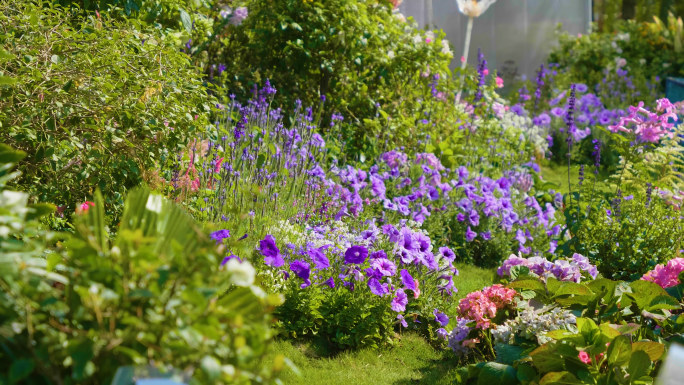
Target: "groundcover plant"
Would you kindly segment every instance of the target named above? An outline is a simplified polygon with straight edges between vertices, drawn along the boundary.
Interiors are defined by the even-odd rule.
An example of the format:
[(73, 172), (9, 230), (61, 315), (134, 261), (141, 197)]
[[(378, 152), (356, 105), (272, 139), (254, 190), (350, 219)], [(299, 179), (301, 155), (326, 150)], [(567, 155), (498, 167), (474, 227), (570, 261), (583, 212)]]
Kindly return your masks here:
[[(281, 374), (298, 372), (289, 358), (271, 353), (273, 339), (335, 358), (372, 348), (378, 356), (419, 338), (442, 356), (442, 381), (469, 384), (652, 384), (672, 343), (684, 342), (682, 299), (684, 288), (683, 154), (681, 121), (684, 105), (663, 97), (656, 76), (672, 74), (673, 68), (647, 76), (637, 68), (638, 51), (595, 63), (587, 58), (595, 45), (614, 56), (630, 39), (651, 41), (635, 35), (567, 37), (531, 81), (513, 85), (516, 91), (501, 97), (503, 81), (479, 51), (476, 67), (449, 71), (447, 64), (453, 53), (442, 31), (423, 31), (396, 11), (397, 3), (383, 0), (313, 1), (183, 1), (21, 2), (7, 0), (0, 23), (0, 139), (22, 150), (0, 146), (0, 383), (71, 384), (110, 383), (121, 366), (148, 366), (178, 374), (191, 384), (282, 383)], [(630, 33), (657, 31), (664, 59), (675, 60), (681, 52), (681, 21), (672, 16), (667, 26), (659, 22), (619, 26)], [(416, 368), (424, 383), (435, 378)]]

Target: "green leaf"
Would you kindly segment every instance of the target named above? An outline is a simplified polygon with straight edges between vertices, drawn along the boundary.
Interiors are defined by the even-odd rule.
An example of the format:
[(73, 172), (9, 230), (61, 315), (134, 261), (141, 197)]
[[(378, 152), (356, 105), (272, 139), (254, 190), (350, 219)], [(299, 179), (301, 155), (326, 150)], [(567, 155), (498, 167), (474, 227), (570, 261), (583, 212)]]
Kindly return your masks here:
[(533, 350), (530, 354), (534, 365), (540, 372), (550, 372), (563, 370), (564, 359), (556, 352), (556, 344), (553, 342), (549, 342)]
[(477, 385), (490, 385), (494, 384), (507, 385), (514, 385), (518, 384), (516, 371), (512, 366), (493, 362), (488, 362), (481, 367), (478, 378)]
[(508, 284), (508, 287), (511, 288), (521, 290), (532, 290), (536, 291), (545, 292), (546, 290), (544, 285), (538, 278), (532, 277), (525, 277), (520, 279), (519, 279)]
[(622, 335), (617, 337), (613, 340), (608, 348), (607, 355), (607, 359), (609, 364), (619, 366), (625, 365), (629, 362), (632, 351), (631, 343), (628, 337)]
[(55, 211), (55, 206), (51, 204), (47, 203), (39, 203), (33, 204), (28, 206), (30, 210), (27, 214), (26, 220), (34, 220), (50, 214)]
[(29, 376), (33, 370), (35, 365), (33, 360), (25, 359), (17, 359), (12, 362), (9, 372), (9, 377), (10, 383), (15, 383), (19, 382)]
[(497, 343), (494, 347), (496, 354), (496, 362), (509, 365), (513, 365), (515, 361), (520, 360), (523, 356), (524, 348), (519, 346), (507, 344)]
[(646, 352), (639, 350), (633, 352), (628, 365), (628, 373), (630, 374), (630, 378), (637, 378), (648, 375), (650, 370), (651, 362), (650, 358)]
[(653, 282), (642, 280), (638, 280), (630, 283), (629, 285), (632, 291), (633, 292), (627, 295), (634, 299), (637, 305), (641, 309), (646, 309), (653, 299), (659, 296), (667, 295), (664, 289), (655, 283)]
[(639, 341), (632, 344), (632, 352), (641, 351), (647, 353), (651, 361), (656, 361), (661, 358), (665, 351), (665, 347), (663, 344), (651, 341)]
[(188, 33), (192, 33), (192, 21), (190, 16), (183, 8), (179, 9), (180, 17), (182, 24)]
[(565, 371), (561, 372), (552, 372), (548, 373), (540, 380), (539, 385), (566, 384), (582, 384), (572, 373)]
[(18, 81), (12, 77), (0, 75), (0, 86), (10, 86), (16, 83)]
[(676, 299), (671, 296), (667, 295), (659, 295), (652, 300), (645, 310), (651, 312), (655, 310), (660, 310), (664, 309), (669, 310), (674, 310), (682, 308), (680, 304)]
[(15, 163), (21, 160), (26, 156), (25, 152), (11, 148), (11, 147), (4, 144), (0, 143), (0, 164), (11, 163)]

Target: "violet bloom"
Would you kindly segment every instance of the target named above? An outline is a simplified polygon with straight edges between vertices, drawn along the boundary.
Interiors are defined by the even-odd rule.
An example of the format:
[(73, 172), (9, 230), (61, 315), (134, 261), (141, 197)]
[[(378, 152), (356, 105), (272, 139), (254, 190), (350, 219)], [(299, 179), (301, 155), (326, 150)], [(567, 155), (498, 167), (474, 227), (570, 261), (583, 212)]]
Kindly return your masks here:
[(329, 278), (324, 283), (324, 284), (331, 288), (335, 288), (335, 282), (333, 277), (331, 277)]
[(443, 258), (444, 258), (453, 263), (456, 257), (455, 253), (448, 247), (444, 246), (446, 247), (441, 247), (440, 246), (439, 251)]
[(368, 250), (365, 246), (355, 245), (347, 249), (345, 253), (345, 264), (360, 264), (364, 263), (368, 255)]
[(403, 315), (399, 314), (398, 313), (397, 318), (399, 321), (400, 325), (401, 325), (406, 328), (408, 327), (408, 325)]
[(295, 260), (290, 263), (290, 270), (298, 277), (304, 280), (308, 280), (310, 276), (310, 264), (302, 260)]
[(442, 339), (447, 340), (448, 338), (449, 333), (443, 328), (440, 328), (435, 331), (438, 337), (439, 337)]
[(311, 248), (308, 252), (309, 257), (311, 258), (314, 263), (315, 268), (319, 270), (326, 269), (330, 266), (329, 260), (320, 248)]
[(277, 246), (276, 247), (275, 239), (271, 234), (267, 234), (264, 239), (260, 241), (260, 251), (264, 256), (264, 260), (265, 264), (271, 266), (275, 267), (279, 267), (283, 265), (284, 261)]
[(433, 312), (433, 314), (435, 317), (435, 321), (439, 323), (442, 327), (446, 326), (449, 322), (449, 317), (445, 314), (440, 312), (435, 308)]
[(391, 304), (391, 308), (396, 312), (402, 312), (406, 310), (406, 306), (408, 302), (408, 298), (404, 291), (401, 289), (397, 289), (395, 293), (395, 297), (392, 299)]
[(373, 294), (381, 297), (389, 293), (389, 290), (386, 284), (381, 284), (376, 278), (372, 278), (370, 279), (369, 279), (367, 284), (370, 290)]
[(230, 231), (226, 229), (222, 229), (224, 230), (219, 230), (211, 233), (210, 236), (211, 239), (216, 241), (217, 244), (221, 243), (223, 240), (230, 237)]
[(400, 272), (401, 279), (402, 283), (407, 290), (411, 290), (415, 291), (417, 288), (416, 281), (406, 269), (402, 269)]
[(391, 261), (387, 259), (379, 258), (377, 259), (373, 259), (370, 264), (372, 268), (376, 271), (382, 276), (393, 276), (396, 272), (396, 265)]
[(234, 10), (234, 12), (232, 18), (230, 19), (230, 23), (234, 25), (239, 25), (247, 18), (248, 14), (248, 9), (245, 7), (239, 7)]
[(470, 226), (468, 226), (465, 234), (465, 238), (467, 242), (471, 242), (472, 241), (477, 237), (477, 233), (471, 230)]

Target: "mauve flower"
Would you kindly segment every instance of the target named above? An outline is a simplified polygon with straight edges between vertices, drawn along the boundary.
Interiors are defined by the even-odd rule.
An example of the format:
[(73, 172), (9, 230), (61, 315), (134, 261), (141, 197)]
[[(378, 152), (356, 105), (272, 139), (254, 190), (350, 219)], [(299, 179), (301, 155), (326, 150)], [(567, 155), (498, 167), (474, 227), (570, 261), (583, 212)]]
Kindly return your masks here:
[(471, 242), (472, 241), (477, 237), (477, 233), (471, 230), (470, 226), (468, 226), (465, 234), (465, 238), (467, 242)]
[(437, 335), (437, 336), (445, 340), (449, 339), (448, 338), (449, 333), (443, 328), (440, 328), (436, 330), (435, 331)]
[(345, 253), (345, 264), (360, 264), (364, 263), (368, 255), (368, 250), (365, 246), (355, 245), (348, 248)]
[(327, 257), (320, 248), (312, 248), (308, 250), (308, 254), (314, 263), (315, 268), (319, 270), (325, 269), (329, 267), (330, 265), (329, 259)]
[(400, 324), (404, 327), (408, 327), (408, 325), (403, 315), (399, 314), (397, 315), (397, 319), (398, 319)]
[(308, 280), (310, 276), (310, 264), (302, 260), (295, 260), (290, 263), (290, 270), (295, 273), (298, 277), (304, 280)]
[(284, 261), (277, 246), (276, 247), (275, 239), (271, 234), (267, 234), (264, 239), (260, 241), (260, 251), (264, 257), (264, 261), (267, 265), (275, 267), (279, 267), (283, 265)]
[(224, 230), (219, 230), (211, 233), (210, 236), (211, 239), (215, 240), (217, 244), (221, 242), (224, 239), (230, 237), (230, 231), (226, 229), (222, 229)]
[(376, 278), (372, 278), (368, 280), (368, 284), (367, 284), (371, 292), (372, 293), (378, 296), (383, 296), (389, 293), (389, 290), (386, 284), (381, 284)]
[(435, 308), (433, 312), (433, 314), (435, 317), (435, 321), (439, 323), (442, 327), (446, 326), (449, 322), (449, 317), (445, 314), (440, 312)]
[(383, 276), (393, 276), (396, 272), (396, 265), (391, 261), (387, 259), (381, 258), (371, 259), (370, 266)]
[(402, 289), (397, 289), (395, 293), (395, 297), (392, 299), (391, 306), (392, 310), (396, 312), (402, 312), (406, 310), (406, 306), (408, 302), (408, 300), (407, 296)]
[(400, 272), (401, 279), (402, 283), (407, 290), (411, 290), (415, 291), (417, 288), (416, 281), (406, 269), (402, 269)]
[(452, 262), (455, 260), (456, 256), (454, 252), (448, 247), (444, 246), (446, 247), (441, 247), (440, 246), (439, 251), (443, 258), (447, 259), (448, 261)]
[(332, 277), (329, 278), (323, 283), (331, 288), (334, 288), (335, 286), (334, 278)]

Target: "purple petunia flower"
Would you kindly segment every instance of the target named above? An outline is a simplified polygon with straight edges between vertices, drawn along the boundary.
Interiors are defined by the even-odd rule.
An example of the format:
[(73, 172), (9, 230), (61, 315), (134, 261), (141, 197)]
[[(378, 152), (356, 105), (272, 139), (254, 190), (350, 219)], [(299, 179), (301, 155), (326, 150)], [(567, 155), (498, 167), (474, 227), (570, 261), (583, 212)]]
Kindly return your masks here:
[(335, 282), (333, 277), (331, 277), (329, 278), (324, 283), (324, 284), (331, 288), (335, 288)]
[(211, 239), (215, 240), (217, 244), (221, 243), (223, 240), (230, 237), (230, 231), (226, 229), (222, 229), (224, 230), (219, 230), (211, 233), (210, 236)]
[(319, 270), (326, 269), (330, 266), (329, 260), (320, 248), (312, 248), (308, 250), (308, 254), (314, 263), (315, 268)]
[(365, 246), (355, 245), (348, 248), (345, 253), (345, 264), (360, 264), (364, 263), (368, 255), (368, 250)]
[(383, 296), (389, 293), (389, 290), (386, 284), (381, 284), (376, 278), (373, 278), (369, 279), (367, 284), (371, 292), (372, 293), (378, 296)]
[(442, 313), (437, 309), (435, 308), (433, 312), (433, 314), (435, 317), (435, 321), (439, 323), (442, 327), (446, 326), (449, 322), (449, 318), (446, 314)]
[(470, 226), (468, 226), (465, 234), (465, 238), (467, 242), (471, 242), (472, 241), (477, 237), (477, 233), (471, 230)]
[(449, 333), (443, 328), (440, 328), (436, 330), (435, 331), (437, 335), (437, 336), (445, 340), (449, 339), (448, 338)]
[(391, 308), (396, 312), (402, 312), (406, 310), (406, 306), (408, 302), (408, 298), (404, 291), (401, 289), (397, 289), (395, 293), (395, 297), (392, 299), (391, 304)]
[(456, 256), (454, 252), (448, 247), (444, 246), (439, 248), (439, 251), (443, 258), (447, 259), (448, 261), (452, 262), (455, 260)]
[(387, 259), (383, 258), (375, 258), (377, 259), (372, 259), (370, 264), (372, 268), (376, 271), (382, 276), (393, 276), (396, 272), (396, 265), (391, 261)]
[(397, 318), (402, 326), (406, 328), (408, 327), (408, 325), (403, 315), (399, 314), (398, 313)]
[(276, 247), (275, 239), (271, 234), (267, 234), (264, 239), (260, 241), (260, 251), (264, 256), (264, 260), (265, 264), (275, 267), (279, 267), (283, 265), (284, 261), (277, 246)]
[(417, 289), (416, 282), (409, 272), (405, 269), (402, 269), (400, 272), (402, 283), (407, 290), (411, 290), (415, 291)]

